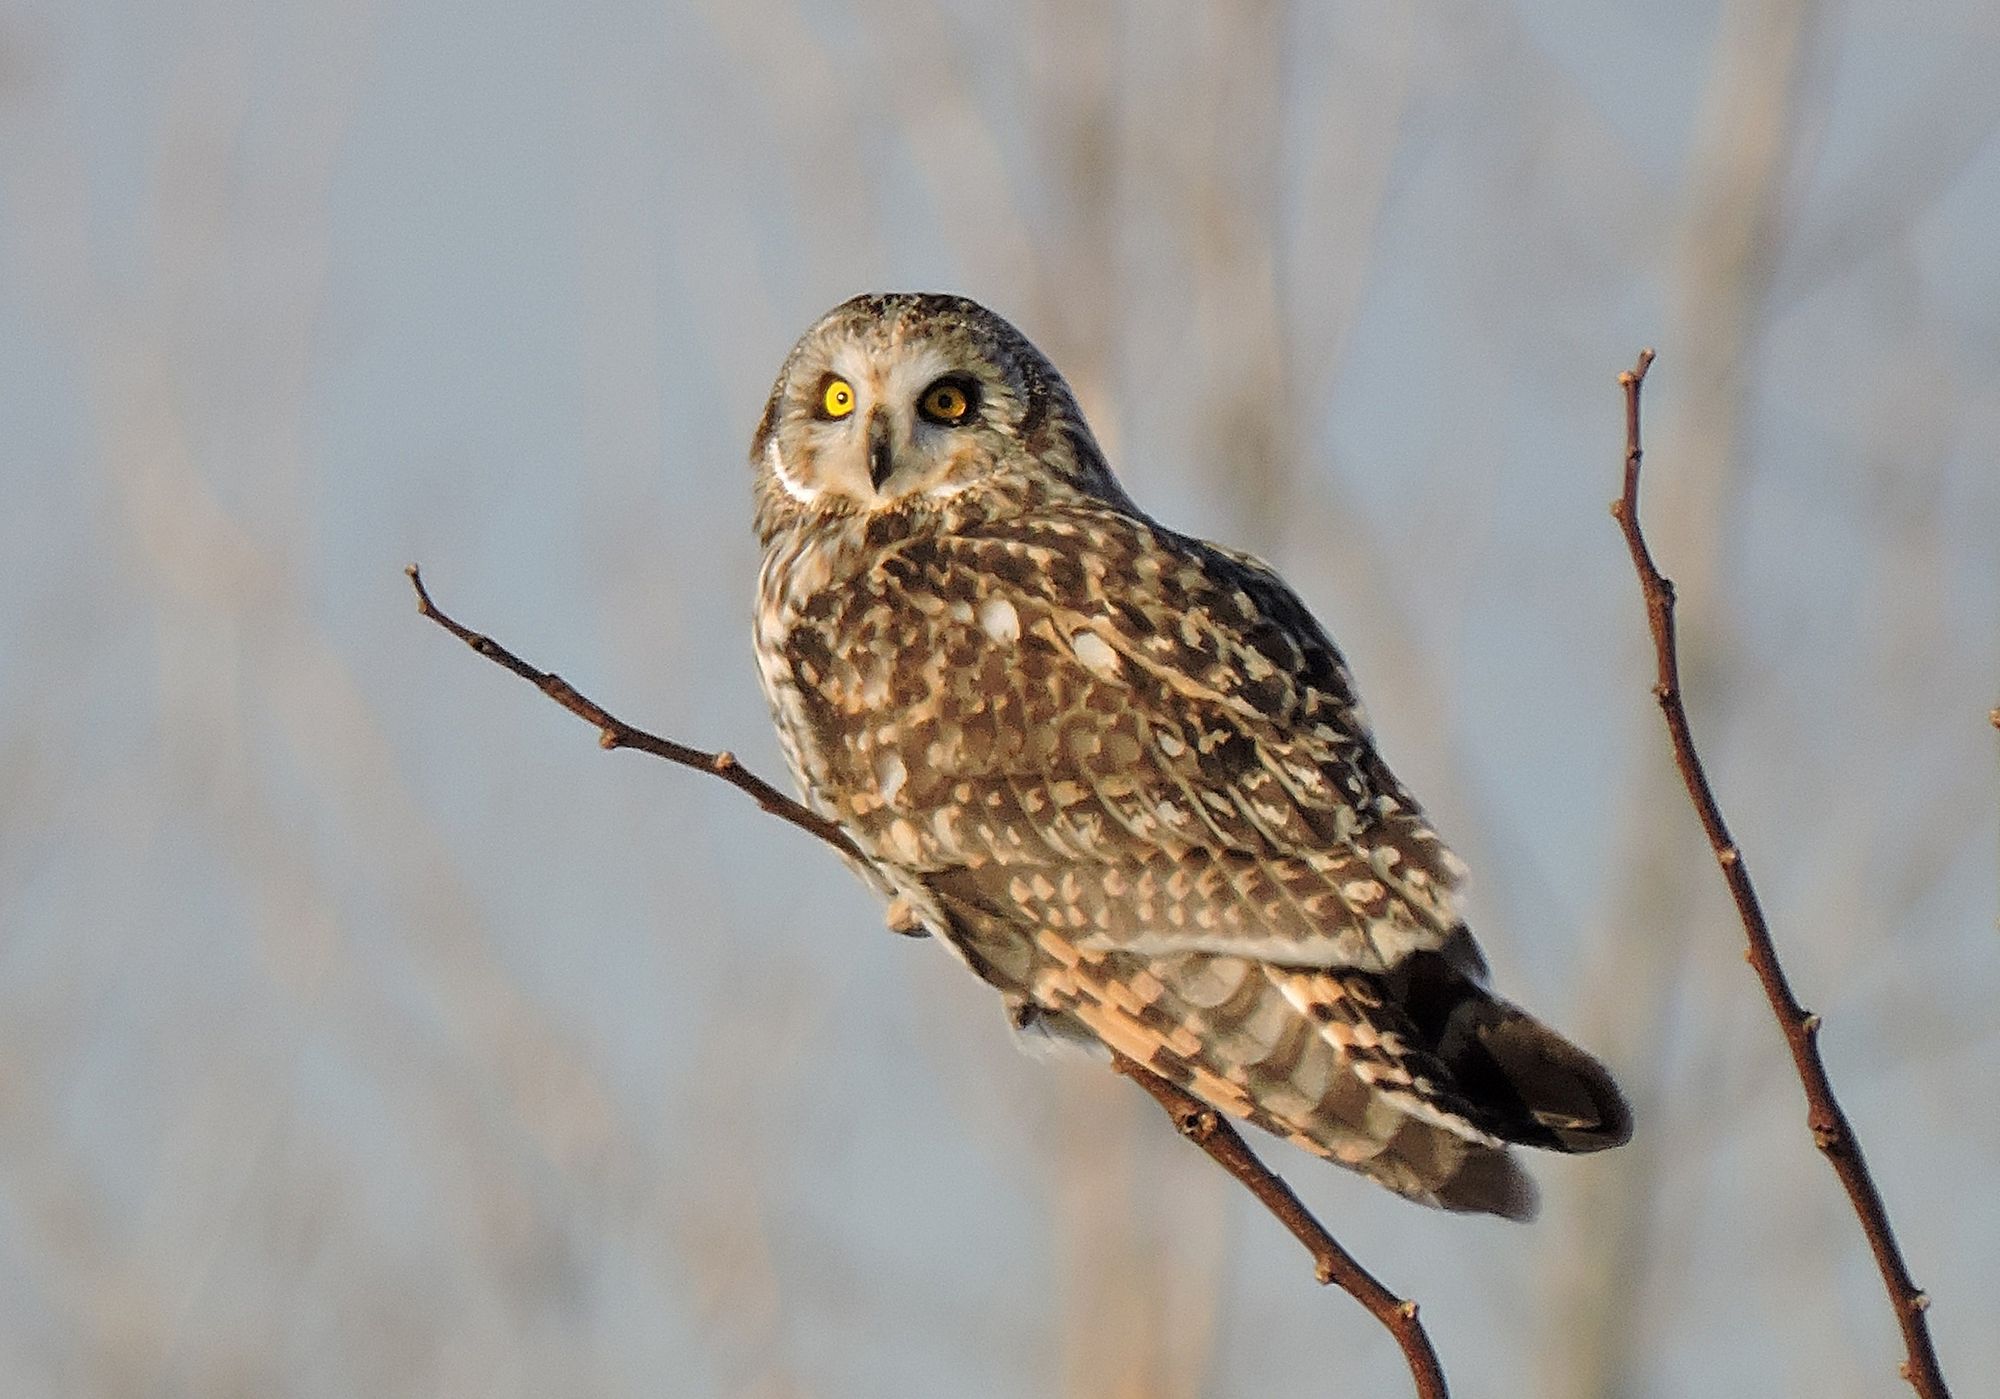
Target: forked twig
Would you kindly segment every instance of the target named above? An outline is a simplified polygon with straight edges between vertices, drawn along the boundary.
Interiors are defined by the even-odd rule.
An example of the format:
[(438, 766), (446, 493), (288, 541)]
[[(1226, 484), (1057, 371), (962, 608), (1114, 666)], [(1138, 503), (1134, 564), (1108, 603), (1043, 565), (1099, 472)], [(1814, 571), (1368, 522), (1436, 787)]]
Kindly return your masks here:
[(1746, 959), (1755, 971), (1786, 1040), (1806, 1099), (1808, 1125), (1816, 1145), (1832, 1164), (1859, 1219), (1897, 1317), (1907, 1352), (1900, 1372), (1923, 1399), (1949, 1399), (1928, 1327), (1929, 1298), (1912, 1280), (1854, 1130), (1837, 1101), (1817, 1045), (1822, 1019), (1799, 1004), (1781, 965), (1739, 847), (1730, 834), (1694, 744), (1680, 688), (1672, 584), (1655, 565), (1639, 524), (1638, 505), (1641, 458), (1640, 392), (1654, 352), (1642, 350), (1633, 369), (1619, 375), (1625, 403), (1626, 441), (1622, 494), (1610, 509), (1620, 525), (1640, 582), (1655, 652), (1657, 678), (1653, 689), (1669, 733), (1677, 765), (1739, 913), (1747, 941)]
[[(1124, 1056), (1114, 1056), (1113, 1069), (1143, 1087), (1173, 1119), (1178, 1129), (1248, 1189), (1312, 1254), (1320, 1282), (1339, 1284), (1390, 1331), (1406, 1357), (1420, 1399), (1449, 1399), (1439, 1360), (1419, 1319), (1416, 1303), (1396, 1297), (1353, 1258), (1311, 1214), (1284, 1181), (1260, 1162), (1231, 1124), (1199, 1100)], [(419, 612), (484, 656), (526, 680), (565, 709), (598, 728), (603, 748), (633, 748), (721, 778), (751, 796), (762, 808), (814, 836), (850, 858), (860, 860), (863, 855), (842, 830), (748, 771), (728, 751), (708, 752), (667, 740), (622, 722), (553, 673), (537, 669), (488, 636), (471, 631), (434, 605), (414, 564), (405, 569), (417, 596)]]

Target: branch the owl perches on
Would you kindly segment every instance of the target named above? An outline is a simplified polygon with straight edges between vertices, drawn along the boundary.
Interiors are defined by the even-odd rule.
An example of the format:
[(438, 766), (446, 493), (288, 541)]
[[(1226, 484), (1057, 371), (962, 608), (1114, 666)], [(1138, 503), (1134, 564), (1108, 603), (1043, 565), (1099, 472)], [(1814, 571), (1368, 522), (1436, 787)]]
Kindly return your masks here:
[[(1180, 1131), (1241, 1183), (1311, 1254), (1320, 1283), (1340, 1285), (1390, 1332), (1406, 1358), (1419, 1399), (1449, 1399), (1440, 1361), (1418, 1316), (1417, 1303), (1396, 1296), (1349, 1254), (1317, 1220), (1280, 1177), (1265, 1166), (1231, 1124), (1199, 1100), (1124, 1056), (1113, 1056), (1113, 1070), (1133, 1080), (1160, 1104)], [(554, 673), (534, 667), (491, 638), (467, 628), (434, 605), (417, 564), (405, 569), (417, 597), (418, 611), (483, 656), (529, 682), (556, 703), (598, 729), (601, 747), (632, 748), (723, 779), (755, 800), (762, 809), (812, 835), (852, 860), (860, 854), (843, 831), (742, 766), (728, 750), (706, 751), (656, 736), (621, 721)]]

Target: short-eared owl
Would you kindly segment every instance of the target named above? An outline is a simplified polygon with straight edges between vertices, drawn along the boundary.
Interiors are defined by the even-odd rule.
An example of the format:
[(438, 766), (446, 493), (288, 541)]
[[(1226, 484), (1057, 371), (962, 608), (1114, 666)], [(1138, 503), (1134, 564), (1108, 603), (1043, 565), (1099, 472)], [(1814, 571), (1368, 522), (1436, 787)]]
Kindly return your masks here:
[(1526, 1218), (1536, 1199), (1508, 1144), (1584, 1152), (1623, 1143), (1631, 1123), (1620, 1093), (1598, 1062), (1486, 987), (1486, 968), (1453, 898), (1462, 870), (1377, 753), (1345, 662), (1298, 597), (1262, 562), (1162, 527), (1138, 509), (1115, 480), (1058, 371), (1005, 320), (961, 297), (902, 294), (856, 297), (828, 313), (790, 351), (755, 436), (756, 524), (763, 547), (755, 636), (760, 673), (788, 758), (811, 806), (843, 827), (867, 858), (860, 871), (908, 926), (929, 931), (1000, 992), (1022, 1031), (1110, 1047), (1231, 1113), (1430, 1205)]

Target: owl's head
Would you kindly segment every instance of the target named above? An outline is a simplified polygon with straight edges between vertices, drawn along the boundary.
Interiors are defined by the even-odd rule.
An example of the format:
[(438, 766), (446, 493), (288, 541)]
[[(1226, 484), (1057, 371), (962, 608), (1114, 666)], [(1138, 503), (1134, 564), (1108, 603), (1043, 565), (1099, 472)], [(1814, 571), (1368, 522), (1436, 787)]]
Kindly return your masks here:
[(942, 510), (947, 502), (974, 492), (1022, 502), (1066, 494), (1123, 500), (1065, 382), (1043, 355), (1007, 321), (971, 300), (950, 295), (898, 293), (857, 296), (835, 308), (809, 329), (792, 350), (774, 386), (752, 445), (752, 464), (757, 473), (759, 529), (766, 538), (787, 519), (825, 513), (852, 515)]

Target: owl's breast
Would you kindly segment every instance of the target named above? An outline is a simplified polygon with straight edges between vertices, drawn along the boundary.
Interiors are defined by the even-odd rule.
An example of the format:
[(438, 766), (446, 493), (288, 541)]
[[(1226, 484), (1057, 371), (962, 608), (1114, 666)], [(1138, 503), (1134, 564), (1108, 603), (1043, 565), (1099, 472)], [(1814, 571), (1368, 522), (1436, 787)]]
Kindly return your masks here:
[(757, 651), (764, 685), (781, 729), (801, 759), (801, 777), (840, 809), (839, 818), (850, 821), (897, 795), (920, 758), (909, 745), (935, 741), (937, 724), (976, 695), (984, 661), (965, 626), (977, 618), (971, 598), (948, 597), (919, 581), (900, 551), (842, 548), (838, 539), (808, 539), (768, 555), (760, 590)]
[(817, 806), (848, 825), (875, 805), (868, 796), (882, 779), (894, 780), (886, 758), (877, 772), (876, 755), (894, 751), (898, 718), (916, 699), (934, 671), (925, 666), (925, 650), (937, 640), (922, 634), (923, 613), (912, 609), (897, 588), (896, 543), (872, 537), (868, 520), (831, 520), (773, 540), (760, 573), (756, 647), (762, 684), (796, 774)]
[(779, 727), (817, 804), (878, 858), (911, 871), (1078, 856), (1116, 837), (1108, 803), (1142, 826), (1156, 816), (1136, 809), (1134, 766), (1141, 761), (1144, 723), (1122, 662), (1065, 607), (1003, 569), (981, 566), (963, 541), (915, 539), (873, 555), (864, 567), (826, 568), (802, 555), (767, 580), (760, 654)]

